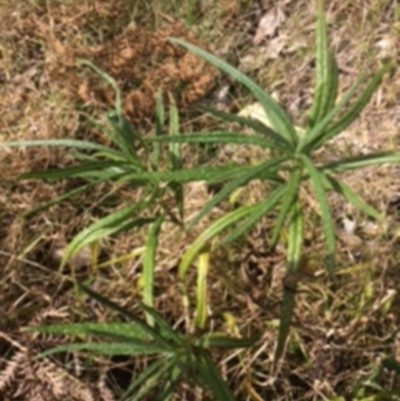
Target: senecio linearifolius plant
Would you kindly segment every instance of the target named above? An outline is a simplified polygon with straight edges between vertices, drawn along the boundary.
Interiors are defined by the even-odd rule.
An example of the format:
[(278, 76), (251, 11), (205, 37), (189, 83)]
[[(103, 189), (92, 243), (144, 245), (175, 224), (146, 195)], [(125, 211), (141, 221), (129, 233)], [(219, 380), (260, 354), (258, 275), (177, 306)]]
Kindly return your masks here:
[[(253, 180), (267, 181), (272, 189), (266, 198), (251, 205), (240, 206), (212, 223), (188, 247), (181, 259), (178, 274), (182, 283), (194, 261), (199, 260), (198, 266), (196, 324), (202, 328), (205, 321), (206, 289), (205, 282), (209, 265), (208, 250), (212, 240), (214, 246), (230, 244), (247, 232), (264, 216), (274, 211), (276, 218), (268, 244), (272, 249), (277, 243), (283, 228), (287, 227), (286, 257), (288, 277), (294, 277), (301, 264), (303, 245), (303, 211), (300, 195), (301, 189), (310, 185), (319, 208), (320, 219), (326, 244), (326, 267), (333, 274), (335, 267), (335, 234), (327, 193), (334, 191), (374, 220), (382, 220), (380, 214), (337, 178), (339, 173), (370, 166), (400, 162), (400, 152), (382, 152), (345, 158), (327, 163), (315, 163), (313, 155), (336, 136), (345, 130), (360, 114), (381, 82), (384, 75), (394, 70), (394, 64), (385, 65), (367, 81), (367, 74), (362, 74), (341, 98), (337, 99), (339, 75), (334, 55), (328, 43), (327, 26), (322, 0), (317, 0), (316, 55), (316, 76), (312, 106), (307, 114), (307, 125), (302, 129), (296, 129), (288, 115), (263, 88), (236, 69), (203, 49), (179, 39), (171, 38), (171, 42), (181, 46), (215, 66), (248, 89), (260, 104), (269, 120), (269, 126), (253, 119), (208, 108), (207, 112), (230, 125), (226, 130), (180, 134), (177, 107), (170, 101), (169, 126), (168, 134), (164, 133), (164, 108), (160, 97), (157, 101), (155, 135), (146, 139), (141, 138), (125, 118), (122, 111), (121, 94), (114, 80), (89, 62), (85, 62), (115, 88), (116, 96), (115, 111), (107, 115), (109, 127), (105, 132), (113, 144), (109, 147), (86, 141), (67, 140), (28, 141), (7, 143), (4, 146), (53, 146), (66, 147), (74, 150), (78, 164), (73, 167), (24, 174), (23, 178), (59, 179), (84, 178), (87, 183), (43, 206), (49, 206), (105, 182), (143, 187), (143, 196), (140, 202), (125, 207), (99, 220), (81, 232), (71, 241), (64, 254), (62, 266), (81, 249), (105, 236), (112, 235), (149, 224), (149, 232), (143, 256), (143, 307), (146, 318), (145, 322), (84, 286), (80, 286), (85, 293), (113, 309), (131, 322), (124, 324), (91, 324), (52, 326), (38, 329), (47, 333), (90, 334), (106, 338), (106, 343), (90, 343), (70, 344), (51, 351), (79, 350), (106, 355), (160, 355), (158, 359), (131, 384), (123, 399), (136, 400), (157, 389), (156, 399), (167, 399), (182, 380), (190, 381), (207, 388), (220, 400), (234, 400), (233, 396), (210, 359), (208, 348), (213, 347), (237, 348), (250, 346), (255, 339), (234, 339), (224, 336), (203, 335), (197, 338), (178, 335), (152, 310), (155, 257), (159, 232), (167, 213), (163, 213), (162, 204), (152, 208), (167, 192), (172, 192), (176, 201), (178, 212), (175, 220), (183, 224), (183, 184), (195, 181), (204, 181), (210, 184), (222, 184), (222, 188), (185, 227), (189, 230), (235, 191)], [(228, 164), (216, 167), (201, 166), (188, 169), (183, 166), (181, 148), (184, 143), (255, 146), (270, 151), (267, 159), (256, 164), (246, 165)], [(280, 326), (275, 359), (280, 359), (283, 354), (295, 303), (296, 280), (288, 280), (284, 290)], [(230, 131), (232, 121), (252, 130), (253, 135)], [(167, 144), (168, 168), (163, 170), (159, 167), (164, 144)], [(142, 212), (155, 209), (159, 212), (152, 217), (141, 218)]]

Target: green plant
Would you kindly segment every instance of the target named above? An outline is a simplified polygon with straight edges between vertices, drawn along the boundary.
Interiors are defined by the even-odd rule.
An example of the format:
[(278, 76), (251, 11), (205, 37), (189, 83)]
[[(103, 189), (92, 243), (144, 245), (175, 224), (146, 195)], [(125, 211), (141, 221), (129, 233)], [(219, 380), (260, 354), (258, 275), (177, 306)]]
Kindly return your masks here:
[[(112, 181), (118, 185), (140, 186), (145, 188), (142, 200), (100, 220), (83, 231), (72, 240), (64, 255), (63, 264), (85, 245), (105, 236), (154, 222), (153, 235), (157, 235), (161, 217), (166, 215), (161, 202), (166, 192), (173, 191), (179, 212), (172, 220), (183, 226), (183, 201), (182, 184), (193, 181), (204, 181), (210, 184), (223, 183), (223, 187), (185, 227), (189, 230), (214, 208), (239, 188), (254, 180), (266, 181), (272, 187), (269, 197), (255, 204), (239, 207), (211, 224), (188, 248), (182, 258), (179, 268), (179, 279), (184, 280), (190, 267), (199, 255), (204, 256), (212, 240), (226, 232), (228, 232), (216, 245), (230, 244), (253, 227), (261, 218), (274, 210), (278, 212), (269, 245), (272, 249), (277, 244), (280, 232), (288, 226), (287, 251), (287, 278), (284, 293), (276, 359), (282, 357), (294, 307), (297, 282), (293, 279), (301, 264), (303, 241), (303, 220), (301, 190), (310, 184), (318, 204), (326, 245), (327, 267), (332, 274), (335, 267), (335, 234), (327, 194), (330, 190), (336, 192), (370, 217), (381, 220), (381, 215), (336, 177), (338, 173), (369, 166), (400, 162), (400, 152), (384, 152), (346, 158), (328, 163), (316, 162), (315, 152), (348, 127), (358, 116), (370, 99), (385, 74), (393, 70), (393, 64), (385, 65), (374, 75), (359, 94), (361, 84), (367, 79), (363, 73), (337, 103), (338, 73), (335, 58), (329, 46), (322, 0), (318, 0), (318, 14), (316, 34), (316, 75), (313, 104), (308, 114), (308, 122), (304, 130), (297, 130), (284, 110), (258, 85), (236, 69), (202, 49), (178, 39), (170, 39), (174, 43), (180, 45), (219, 68), (248, 89), (259, 102), (267, 115), (270, 125), (248, 118), (207, 108), (207, 112), (228, 123), (235, 122), (254, 131), (254, 136), (226, 130), (179, 135), (176, 106), (171, 105), (169, 135), (163, 135), (164, 109), (160, 100), (157, 104), (156, 123), (156, 136), (142, 140), (123, 117), (119, 88), (110, 77), (91, 65), (116, 91), (115, 112), (107, 117), (112, 129), (106, 132), (114, 146), (108, 147), (85, 141), (62, 140), (7, 143), (2, 146), (62, 146), (78, 150), (75, 155), (80, 164), (73, 167), (42, 172), (32, 172), (21, 176), (27, 178), (54, 179), (84, 177), (89, 183), (51, 202), (58, 202), (105, 181)], [(183, 167), (180, 147), (182, 143), (201, 144), (226, 144), (253, 145), (271, 152), (269, 158), (254, 165), (229, 164), (217, 167), (203, 166), (187, 169)], [(204, 282), (207, 270), (203, 262), (201, 276), (202, 280), (198, 280), (198, 324), (204, 325)], [(162, 143), (168, 143), (167, 158), (169, 162), (163, 171)], [(139, 216), (151, 207), (160, 212), (146, 219)], [(146, 291), (151, 291), (152, 271), (145, 273), (149, 284), (145, 285)], [(153, 324), (157, 319), (147, 310), (148, 323)], [(146, 302), (151, 304), (151, 294), (147, 293)], [(155, 250), (154, 239), (147, 244)]]
[[(73, 343), (58, 346), (41, 354), (42, 357), (61, 352), (82, 352), (93, 355), (116, 356), (140, 356), (149, 358), (149, 366), (135, 378), (121, 396), (120, 400), (140, 401), (144, 397), (150, 395), (152, 400), (168, 400), (181, 382), (195, 384), (212, 393), (215, 399), (223, 401), (235, 401), (234, 396), (220, 375), (210, 356), (210, 349), (214, 348), (229, 349), (247, 348), (253, 344), (257, 338), (232, 338), (219, 333), (207, 334), (198, 337), (186, 336), (175, 331), (151, 308), (142, 303), (138, 302), (141, 307), (152, 320), (151, 325), (130, 312), (107, 299), (85, 286), (81, 285), (81, 290), (92, 298), (121, 315), (128, 322), (110, 323), (80, 323), (55, 325), (27, 328), (30, 330), (50, 334), (92, 337), (90, 341)], [(103, 341), (93, 341), (93, 337), (105, 339)]]

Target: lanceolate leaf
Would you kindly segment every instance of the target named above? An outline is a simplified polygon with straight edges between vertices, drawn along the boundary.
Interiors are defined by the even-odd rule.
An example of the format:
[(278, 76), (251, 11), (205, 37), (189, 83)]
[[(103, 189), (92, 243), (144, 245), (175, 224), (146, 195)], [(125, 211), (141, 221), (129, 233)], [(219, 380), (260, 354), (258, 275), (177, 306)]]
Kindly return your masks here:
[[(112, 301), (89, 288), (82, 284), (78, 283), (78, 287), (85, 293), (103, 305), (108, 307), (113, 310), (125, 317), (134, 322), (145, 332), (153, 339), (157, 341), (161, 345), (165, 347), (172, 350), (172, 347), (164, 336), (141, 319), (136, 316)], [(146, 312), (150, 313), (151, 308), (147, 308), (143, 304), (142, 307)], [(156, 317), (153, 315), (154, 319)]]
[(201, 380), (203, 387), (208, 387), (211, 391), (216, 399), (220, 401), (236, 401), (231, 391), (215, 366), (209, 355), (206, 351), (202, 351), (198, 359), (198, 363), (197, 368), (200, 374)]
[[(64, 139), (53, 139), (49, 140), (41, 140), (19, 141), (15, 141), (0, 143), (0, 148), (15, 147), (19, 148), (34, 147), (60, 147), (81, 149), (88, 150), (100, 151), (109, 152), (110, 149), (102, 145), (97, 144), (92, 142), (80, 140)], [(121, 153), (116, 152), (117, 156)]]
[(292, 207), (295, 202), (297, 198), (302, 176), (302, 169), (298, 168), (291, 175), (289, 179), (287, 187), (284, 195), (282, 204), (280, 208), (279, 214), (276, 220), (271, 240), (271, 247), (275, 246), (278, 240), (283, 226), (285, 222), (287, 217), (292, 209)]
[(211, 143), (220, 144), (230, 144), (253, 145), (267, 149), (271, 147), (269, 141), (257, 135), (249, 135), (233, 133), (226, 131), (214, 131), (212, 132), (198, 132), (188, 135), (183, 135), (171, 137), (163, 136), (150, 138), (149, 141), (157, 142), (178, 143), (190, 143), (207, 144)]
[[(26, 179), (30, 179), (34, 178), (43, 179), (49, 179), (53, 180), (57, 179), (76, 178), (89, 178), (101, 177), (102, 173), (120, 174), (120, 173), (125, 171), (129, 172), (130, 168), (124, 161), (123, 163), (112, 161), (113, 162), (102, 161), (97, 162), (85, 163), (79, 165), (67, 168), (61, 168), (52, 170), (32, 172), (22, 174), (19, 178)], [(130, 171), (135, 172), (135, 169)]]
[(297, 150), (298, 154), (307, 154), (313, 150), (317, 149), (326, 142), (326, 134), (325, 133), (328, 126), (332, 120), (340, 111), (350, 100), (353, 96), (364, 78), (363, 74), (356, 81), (348, 90), (341, 99), (336, 106), (329, 111), (321, 120), (316, 122), (307, 132), (299, 142)]
[[(301, 261), (301, 252), (303, 244), (303, 224), (301, 210), (301, 206), (297, 200), (293, 208), (289, 229), (287, 260), (287, 275), (289, 276), (294, 274), (299, 270)], [(284, 285), (283, 299), (282, 303), (278, 339), (277, 347), (275, 353), (275, 362), (279, 360), (283, 355), (288, 336), (290, 331), (290, 327), (295, 305), (295, 298), (297, 286), (297, 282), (294, 280), (288, 285)]]
[(42, 357), (61, 352), (66, 352), (85, 351), (93, 354), (102, 355), (124, 355), (128, 356), (141, 355), (148, 355), (164, 353), (171, 353), (171, 351), (166, 351), (164, 348), (154, 344), (134, 344), (131, 342), (127, 343), (111, 342), (105, 343), (74, 343), (58, 346), (51, 349), (40, 354)]
[(267, 162), (254, 167), (247, 172), (241, 175), (224, 186), (225, 187), (206, 204), (189, 224), (188, 228), (190, 229), (192, 227), (196, 224), (216, 206), (229, 196), (235, 190), (251, 181), (251, 180), (259, 178), (259, 175), (265, 171), (267, 171), (272, 168), (276, 167), (285, 162), (287, 159), (286, 157), (279, 158), (273, 159)]
[(356, 156), (348, 158), (344, 158), (336, 162), (329, 163), (321, 167), (321, 170), (331, 171), (337, 173), (366, 167), (382, 165), (387, 164), (400, 163), (400, 152), (381, 152), (379, 153), (373, 153), (365, 155), (360, 156)]
[[(125, 401), (129, 399), (135, 392), (139, 394), (141, 390), (138, 391), (139, 388), (143, 389), (148, 379), (153, 380), (152, 377), (156, 375), (161, 377), (171, 368), (172, 364), (172, 360), (170, 360), (169, 365), (163, 358), (152, 363), (149, 367), (139, 374), (137, 378), (132, 382), (128, 388), (122, 395), (119, 401)], [(143, 396), (146, 394), (144, 392)], [(157, 382), (157, 380), (154, 381)]]
[[(159, 232), (163, 221), (163, 217), (161, 215), (152, 225), (150, 229), (146, 243), (145, 251), (143, 257), (143, 299), (145, 304), (151, 307), (153, 306), (154, 286), (154, 281), (155, 259), (158, 241)], [(149, 315), (147, 315), (147, 323), (152, 326), (154, 325), (154, 319)]]
[(384, 75), (389, 72), (393, 70), (393, 64), (387, 64), (378, 71), (373, 77), (358, 99), (350, 108), (345, 114), (340, 117), (338, 121), (332, 124), (326, 131), (319, 141), (316, 142), (316, 149), (323, 143), (324, 143), (338, 134), (342, 132), (358, 117), (361, 112), (365, 107), (370, 100), (373, 94), (380, 84)]
[(206, 228), (203, 232), (188, 248), (183, 256), (179, 266), (179, 278), (182, 279), (184, 278), (188, 269), (195, 258), (209, 242), (212, 239), (229, 227), (258, 209), (259, 203), (254, 205), (242, 207), (232, 212), (228, 213)]
[(48, 334), (55, 334), (79, 336), (83, 336), (85, 337), (96, 332), (100, 335), (107, 335), (110, 337), (114, 335), (119, 336), (124, 336), (128, 337), (132, 340), (148, 340), (151, 338), (137, 323), (103, 323), (100, 322), (96, 323), (82, 323), (60, 324), (55, 324), (44, 326), (27, 327), (26, 331), (38, 332)]
[(297, 139), (296, 132), (289, 118), (283, 110), (264, 90), (245, 75), (235, 68), (202, 49), (194, 45), (179, 39), (171, 38), (170, 41), (184, 47), (196, 55), (201, 57), (223, 71), (246, 87), (257, 99), (260, 102), (269, 118), (275, 131), (281, 134), (289, 143), (294, 148), (297, 143)]
[(328, 202), (323, 183), (322, 175), (313, 165), (310, 159), (306, 156), (301, 156), (305, 168), (309, 175), (316, 199), (319, 205), (323, 228), (323, 230), (326, 242), (328, 255), (327, 266), (330, 273), (333, 273), (335, 268), (335, 249), (336, 251), (334, 228)]
[(197, 274), (196, 297), (196, 324), (199, 329), (204, 329), (206, 323), (207, 315), (207, 278), (209, 269), (209, 265), (210, 253), (206, 250), (200, 254), (198, 259)]
[[(134, 217), (136, 213), (144, 207), (144, 202), (140, 202), (113, 213), (99, 220), (77, 234), (65, 250), (63, 255), (61, 268), (66, 264), (68, 260), (79, 252), (83, 248), (87, 245), (99, 239), (128, 229), (136, 225), (142, 225), (146, 222), (142, 219), (135, 219)], [(149, 219), (146, 223), (150, 223)]]
[(239, 226), (235, 228), (235, 230), (221, 241), (221, 245), (226, 245), (234, 241), (242, 236), (247, 232), (266, 215), (273, 209), (285, 194), (287, 188), (287, 184), (283, 184), (276, 189), (269, 195), (265, 201), (259, 203), (257, 208), (251, 213), (251, 215), (241, 222)]
[(208, 107), (203, 106), (199, 109), (211, 114), (217, 118), (224, 120), (228, 123), (232, 123), (234, 122), (244, 126), (250, 128), (255, 132), (273, 140), (273, 142), (268, 142), (270, 148), (275, 149), (282, 151), (286, 153), (290, 152), (291, 144), (283, 136), (276, 132), (266, 125), (256, 119), (244, 117), (237, 114), (228, 113)]
[(316, 51), (316, 74), (315, 93), (310, 118), (311, 126), (322, 119), (334, 105), (336, 99), (338, 82), (338, 73), (334, 55), (330, 48), (328, 41), (326, 18), (322, 0), (318, 0), (318, 13), (316, 35), (317, 48)]
[(320, 176), (324, 178), (324, 184), (328, 189), (333, 190), (343, 196), (345, 199), (367, 215), (379, 221), (383, 221), (383, 217), (378, 211), (368, 204), (360, 197), (349, 187), (347, 185), (331, 176), (325, 174)]

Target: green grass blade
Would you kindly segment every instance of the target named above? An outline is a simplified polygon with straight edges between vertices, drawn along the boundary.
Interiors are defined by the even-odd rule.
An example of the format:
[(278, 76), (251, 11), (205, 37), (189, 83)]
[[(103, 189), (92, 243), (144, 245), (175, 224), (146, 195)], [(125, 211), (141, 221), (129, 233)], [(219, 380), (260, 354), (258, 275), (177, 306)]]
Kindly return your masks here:
[[(117, 304), (106, 298), (82, 284), (78, 283), (78, 287), (86, 294), (101, 304), (111, 309), (125, 317), (134, 322), (145, 332), (152, 338), (157, 341), (161, 345), (165, 347), (172, 350), (172, 348), (168, 341), (160, 333), (150, 326), (144, 321), (128, 311)], [(142, 308), (148, 313), (153, 309), (149, 308), (146, 308), (145, 305), (141, 304)]]
[(169, 38), (171, 42), (182, 46), (191, 52), (207, 61), (224, 72), (247, 88), (260, 103), (264, 109), (275, 131), (280, 133), (293, 148), (294, 149), (297, 142), (297, 138), (296, 131), (291, 122), (290, 119), (281, 107), (259, 86), (249, 78), (238, 70), (204, 50), (194, 45), (179, 39)]
[(280, 208), (280, 210), (275, 222), (274, 228), (271, 239), (271, 247), (274, 248), (279, 239), (280, 234), (286, 220), (292, 209), (292, 207), (295, 202), (297, 198), (300, 185), (302, 177), (302, 169), (296, 169), (291, 175), (288, 182), (285, 192), (283, 202)]
[(327, 263), (327, 268), (332, 275), (335, 269), (335, 257), (336, 243), (333, 223), (328, 202), (323, 183), (323, 174), (316, 169), (309, 158), (305, 156), (301, 156), (304, 167), (309, 174), (313, 190), (317, 201), (319, 205), (324, 235), (328, 254)]
[(88, 190), (93, 187), (99, 184), (99, 183), (100, 182), (96, 181), (95, 182), (81, 186), (64, 194), (63, 194), (56, 198), (42, 204), (37, 207), (32, 209), (28, 211), (23, 214), (23, 217), (29, 218), (46, 209), (52, 206), (60, 203), (70, 198)]
[(367, 203), (353, 191), (350, 187), (331, 176), (324, 174), (324, 185), (329, 189), (334, 191), (338, 193), (345, 198), (348, 202), (352, 204), (361, 211), (367, 215), (378, 221), (383, 221), (384, 219), (382, 215), (374, 208)]
[(133, 219), (136, 213), (144, 207), (145, 202), (139, 202), (139, 203), (126, 207), (99, 220), (89, 226), (76, 235), (65, 250), (62, 258), (61, 267), (64, 267), (68, 260), (78, 253), (82, 249), (86, 246), (100, 239), (129, 229), (137, 225), (138, 226), (150, 221), (152, 220)]
[(236, 401), (233, 394), (226, 383), (221, 376), (210, 357), (207, 351), (202, 351), (198, 358), (198, 363), (196, 366), (200, 375), (201, 379), (200, 383), (203, 387), (207, 387), (212, 393), (217, 400), (222, 401)]
[(321, 120), (334, 105), (337, 96), (338, 80), (338, 72), (335, 57), (329, 46), (326, 17), (322, 0), (318, 0), (318, 5), (316, 37), (316, 74), (315, 93), (310, 114), (310, 126)]
[(376, 153), (373, 153), (366, 155), (347, 158), (342, 159), (336, 162), (328, 163), (321, 167), (321, 171), (341, 172), (373, 166), (377, 166), (381, 165), (399, 163), (400, 161), (400, 152), (380, 152)]
[(129, 337), (133, 340), (145, 340), (150, 338), (147, 332), (136, 323), (75, 323), (71, 324), (55, 324), (44, 326), (37, 326), (29, 327), (23, 330), (39, 332), (46, 334), (54, 334), (78, 336), (86, 336), (96, 332), (106, 335), (107, 334), (121, 336), (123, 335)]
[(213, 116), (229, 123), (237, 123), (245, 127), (251, 128), (255, 132), (273, 140), (272, 144), (269, 140), (270, 148), (285, 152), (289, 151), (291, 147), (291, 143), (283, 136), (258, 120), (252, 118), (248, 118), (235, 114), (229, 113), (209, 107), (201, 106), (200, 110), (210, 113)]
[(137, 144), (143, 147), (145, 143), (140, 136), (134, 129), (127, 119), (121, 114), (114, 112), (112, 112), (107, 114), (107, 119), (113, 129), (114, 133), (113, 137), (116, 144), (129, 160), (135, 163), (140, 163), (140, 159), (136, 152)]
[(166, 137), (168, 136), (150, 138), (147, 140), (154, 142), (181, 143), (210, 144), (230, 144), (247, 145), (258, 146), (262, 148), (271, 149), (270, 142), (260, 136), (252, 135), (248, 135), (228, 132), (226, 131), (212, 131), (210, 132), (198, 132), (188, 135), (183, 135), (172, 137)]
[(38, 140), (16, 141), (12, 141), (8, 142), (0, 143), (0, 148), (9, 148), (7, 147), (16, 148), (42, 147), (60, 147), (90, 150), (109, 152), (110, 149), (102, 145), (97, 144), (92, 142), (80, 140), (64, 139), (52, 139), (48, 140)]
[[(303, 243), (303, 221), (301, 211), (301, 206), (297, 200), (294, 207), (289, 227), (289, 232), (287, 258), (287, 275), (292, 274), (299, 270), (301, 259), (301, 255)], [(291, 323), (295, 305), (295, 297), (297, 286), (297, 282), (296, 281), (284, 286), (282, 305), (277, 347), (275, 351), (274, 359), (276, 363), (283, 355), (290, 330)]]
[(152, 401), (168, 401), (177, 387), (181, 381), (184, 373), (179, 368), (175, 367), (171, 369), (170, 369), (168, 381), (166, 381), (166, 386), (160, 391), (152, 398)]
[(238, 349), (241, 348), (248, 348), (254, 345), (260, 338), (260, 336), (254, 336), (250, 338), (235, 338), (227, 336), (223, 334), (211, 333), (206, 333), (200, 340), (200, 346), (207, 349), (210, 348)]
[(234, 179), (227, 184), (208, 202), (204, 206), (194, 218), (190, 221), (188, 225), (188, 229), (192, 228), (195, 225), (216, 206), (226, 199), (229, 195), (240, 187), (245, 185), (251, 181), (255, 179), (260, 178), (260, 174), (264, 173), (273, 168), (276, 168), (287, 160), (286, 156), (279, 158), (273, 159), (252, 168), (247, 172)]
[[(162, 138), (164, 133), (165, 111), (163, 101), (163, 97), (161, 89), (157, 94), (156, 97), (155, 120), (155, 138)], [(151, 155), (151, 163), (153, 170), (158, 170), (161, 152), (161, 144), (156, 142), (153, 145), (153, 151)]]
[(365, 77), (364, 75), (361, 75), (355, 82), (347, 91), (340, 100), (321, 120), (316, 122), (314, 126), (310, 128), (300, 141), (297, 150), (298, 153), (308, 153), (313, 150), (318, 148), (324, 144), (327, 141), (325, 132), (332, 120), (348, 103), (354, 95)]
[(381, 83), (384, 75), (389, 72), (393, 70), (393, 64), (387, 64), (378, 71), (373, 77), (358, 99), (343, 116), (340, 117), (338, 121), (332, 124), (326, 131), (319, 141), (316, 141), (315, 147), (319, 147), (323, 143), (324, 143), (345, 130), (360, 114), (370, 100), (373, 94)]
[(283, 288), (283, 296), (281, 310), (281, 315), (279, 325), (279, 329), (277, 346), (275, 351), (274, 358), (275, 362), (279, 361), (282, 357), (284, 353), (287, 340), (290, 333), (290, 329), (295, 305), (295, 298), (296, 292), (292, 289)]
[[(145, 304), (153, 308), (154, 300), (154, 281), (155, 259), (160, 229), (163, 222), (163, 217), (161, 216), (156, 219), (156, 220), (151, 226), (147, 239), (146, 243), (145, 250), (143, 257), (143, 299)], [(150, 326), (154, 326), (154, 320), (151, 315), (147, 314), (146, 316), (147, 322)]]
[(196, 293), (196, 311), (195, 318), (196, 326), (201, 329), (204, 329), (206, 323), (207, 317), (207, 277), (209, 269), (209, 261), (210, 255), (209, 251), (205, 251), (200, 254), (198, 260), (197, 274)]
[(90, 67), (90, 68), (98, 74), (102, 79), (114, 89), (115, 93), (115, 108), (118, 114), (122, 114), (122, 101), (121, 92), (116, 82), (112, 77), (88, 60), (80, 59), (82, 60), (78, 60), (78, 64)]
[[(180, 142), (176, 142), (170, 141), (169, 146), (168, 153), (170, 169), (173, 171), (180, 170), (183, 168), (183, 160), (181, 146)], [(177, 107), (175, 101), (170, 94), (170, 102), (169, 125), (169, 138), (175, 138), (179, 137), (179, 116)], [(171, 183), (169, 186), (173, 192), (181, 221), (183, 221), (184, 217), (184, 201), (183, 186), (178, 183)]]
[(163, 368), (156, 372), (146, 380), (146, 381), (138, 390), (134, 397), (130, 398), (124, 398), (128, 401), (141, 401), (145, 399), (145, 395), (149, 393), (153, 389), (161, 384), (166, 382), (168, 373), (170, 371), (174, 368), (172, 363), (166, 363)]
[(134, 393), (138, 393), (142, 390), (137, 390), (140, 388), (144, 388), (145, 384), (151, 377), (155, 375), (159, 377), (163, 376), (168, 370), (171, 367), (164, 361), (166, 360), (162, 359), (154, 362), (146, 369), (140, 373), (138, 377), (133, 381), (122, 395), (119, 401), (125, 401), (129, 399)]
[(199, 167), (191, 169), (185, 169), (174, 171), (156, 172), (145, 172), (126, 174), (120, 178), (120, 182), (131, 182), (144, 183), (149, 182), (154, 184), (157, 183), (170, 182), (183, 183), (195, 181), (204, 181), (214, 183), (225, 181), (230, 178), (233, 178), (253, 168), (252, 166), (228, 165), (217, 167)]
[(172, 351), (166, 351), (164, 348), (157, 345), (145, 343), (141, 344), (109, 342), (102, 343), (74, 343), (57, 346), (40, 354), (41, 357), (45, 357), (56, 353), (65, 352), (69, 352), (84, 351), (92, 354), (109, 356), (118, 355), (125, 355), (129, 356), (140, 355), (168, 354)]
[(227, 245), (241, 237), (263, 218), (266, 214), (270, 212), (284, 195), (286, 190), (286, 184), (283, 185), (274, 190), (267, 198), (265, 201), (258, 203), (257, 207), (251, 214), (248, 218), (241, 222), (240, 226), (235, 229), (232, 233), (227, 236), (221, 241), (221, 245)]
[(175, 332), (171, 326), (152, 308), (143, 303), (138, 301), (139, 304), (148, 316), (150, 316), (162, 333), (165, 339), (167, 338), (175, 343), (175, 345), (182, 343), (182, 337), (179, 333)]
[(93, 178), (97, 177), (101, 179), (103, 171), (111, 169), (112, 172), (115, 169), (116, 174), (121, 172), (124, 167), (128, 168), (129, 172), (129, 167), (126, 163), (108, 162), (102, 161), (100, 162), (86, 163), (71, 167), (67, 168), (63, 168), (55, 169), (44, 171), (34, 171), (22, 174), (20, 177), (22, 179), (44, 179), (53, 180), (71, 178)]
[(256, 210), (259, 204), (246, 206), (228, 213), (206, 228), (203, 232), (188, 248), (183, 256), (178, 269), (180, 279), (184, 278), (191, 264), (196, 257), (212, 239), (226, 229), (234, 224), (238, 221), (246, 217)]

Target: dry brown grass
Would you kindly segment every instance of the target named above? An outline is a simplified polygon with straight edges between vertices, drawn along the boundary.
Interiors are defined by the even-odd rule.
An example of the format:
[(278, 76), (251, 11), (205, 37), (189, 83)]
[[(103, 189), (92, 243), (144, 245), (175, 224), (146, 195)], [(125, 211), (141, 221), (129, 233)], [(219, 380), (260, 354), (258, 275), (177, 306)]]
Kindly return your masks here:
[[(185, 127), (210, 126), (208, 120), (187, 110), (187, 105), (208, 95), (216, 77), (212, 70), (190, 71), (183, 77), (182, 64), (191, 57), (181, 50), (161, 45), (171, 33), (202, 43), (236, 64), (255, 51), (267, 51), (273, 40), (280, 39), (278, 56), (267, 58), (262, 67), (248, 72), (277, 96), (299, 123), (310, 101), (309, 84), (312, 78), (313, 1), (262, 1), (265, 11), (250, 2), (225, 1), (209, 7), (190, 32), (164, 9), (157, 14), (157, 1), (149, 2), (143, 10), (134, 2), (118, 0), (106, 2), (73, 0), (64, 4), (55, 2), (11, 2), (1, 5), (0, 54), (0, 107), (2, 119), (0, 140), (64, 138), (87, 138), (104, 141), (103, 137), (87, 125), (84, 112), (96, 117), (111, 106), (110, 94), (94, 76), (75, 65), (76, 57), (89, 58), (115, 76), (124, 90), (125, 108), (141, 134), (148, 132), (154, 101), (152, 95), (160, 85), (171, 91), (165, 73), (187, 89), (177, 91)], [(293, 328), (285, 359), (277, 373), (273, 371), (272, 357), (275, 344), (284, 270), (284, 254), (279, 248), (272, 255), (264, 243), (272, 225), (268, 218), (263, 220), (249, 237), (236, 246), (213, 254), (209, 283), (210, 303), (209, 329), (246, 335), (258, 331), (264, 332), (263, 338), (250, 353), (214, 355), (232, 388), (240, 392), (238, 399), (245, 399), (246, 392), (254, 400), (321, 400), (341, 396), (356, 400), (368, 380), (388, 390), (400, 387), (400, 379), (385, 369), (373, 376), (383, 358), (391, 354), (400, 360), (399, 219), (399, 168), (380, 168), (349, 174), (345, 181), (388, 217), (388, 227), (376, 227), (333, 196), (332, 204), (338, 224), (344, 217), (355, 221), (356, 229), (349, 234), (338, 228), (340, 270), (335, 280), (326, 277), (320, 255), (323, 244), (315, 210), (310, 202), (307, 223), (307, 253)], [(54, 343), (54, 339), (30, 336), (19, 331), (37, 316), (64, 321), (78, 321), (87, 317), (104, 322), (114, 317), (96, 304), (84, 305), (70, 288), (67, 272), (59, 274), (55, 250), (98, 216), (106, 214), (115, 206), (106, 207), (98, 202), (106, 192), (114, 189), (111, 184), (25, 219), (23, 213), (64, 193), (72, 184), (67, 182), (47, 183), (29, 180), (15, 181), (16, 175), (27, 170), (69, 165), (74, 161), (60, 149), (2, 151), (0, 161), (1, 180), (0, 185), (0, 357), (0, 395), (7, 400), (115, 399), (118, 393), (118, 385), (112, 378), (112, 363), (94, 360), (90, 369), (76, 354), (75, 362), (59, 359), (33, 360), (38, 352)], [(396, 2), (370, 1), (340, 2), (331, 0), (329, 6), (330, 34), (336, 50), (344, 86), (353, 81), (361, 67), (375, 68), (386, 57), (399, 57), (400, 14)], [(381, 147), (398, 148), (400, 119), (399, 93), (400, 75), (399, 71), (387, 80), (360, 118), (322, 157), (331, 157), (349, 152), (365, 152)], [(156, 309), (173, 324), (183, 330), (189, 330), (176, 283), (176, 266), (183, 249), (191, 238), (166, 225), (160, 243), (159, 262), (156, 274)], [(131, 257), (96, 269), (87, 265), (77, 271), (79, 278), (95, 277), (96, 290), (134, 311), (134, 299), (139, 295), (140, 259)], [(252, 38), (261, 14), (277, 4), (287, 16), (274, 38), (263, 41), (256, 50)], [(103, 243), (101, 261), (111, 260), (143, 246), (144, 232), (122, 234)], [(187, 216), (198, 209), (210, 195), (204, 186), (187, 187)], [(240, 88), (233, 87), (233, 110), (242, 107), (249, 100)], [(141, 195), (121, 187), (117, 206), (133, 201)], [(159, 47), (158, 59), (148, 60), (149, 53), (134, 48), (143, 44), (136, 37), (146, 42), (154, 54)], [(125, 361), (131, 372), (138, 372), (146, 365), (146, 360)], [(180, 399), (201, 399), (199, 394), (183, 387)], [(137, 71), (130, 68), (137, 53), (146, 60)], [(262, 196), (263, 192), (256, 184), (250, 192), (252, 197)], [(133, 80), (139, 85), (134, 90), (129, 85)], [(127, 27), (133, 19), (137, 28)]]

